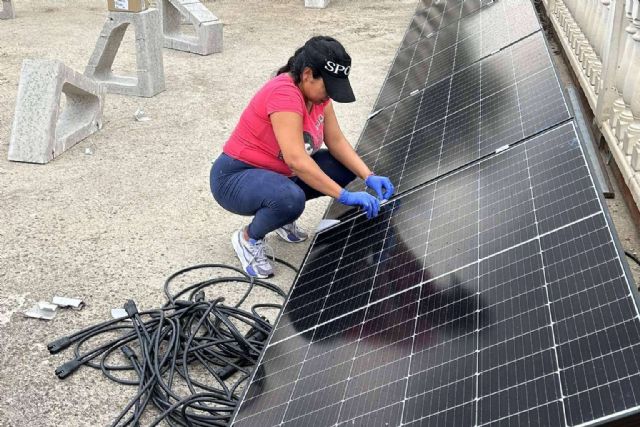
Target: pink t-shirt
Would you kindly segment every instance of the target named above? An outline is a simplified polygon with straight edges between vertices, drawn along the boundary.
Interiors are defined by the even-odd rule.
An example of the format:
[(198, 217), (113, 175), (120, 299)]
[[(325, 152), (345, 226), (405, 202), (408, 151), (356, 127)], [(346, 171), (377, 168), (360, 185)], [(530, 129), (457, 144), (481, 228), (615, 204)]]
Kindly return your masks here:
[(307, 110), (302, 93), (288, 74), (284, 73), (270, 80), (257, 92), (243, 112), (237, 125), (223, 149), (227, 155), (256, 167), (270, 170), (291, 177), (293, 173), (284, 161), (283, 156), (273, 130), (269, 115), (275, 112), (292, 112), (300, 114), (303, 119), (303, 138), (305, 145), (305, 149), (310, 155), (316, 152), (323, 144), (324, 114), (324, 109), (328, 102), (312, 106), (310, 114)]

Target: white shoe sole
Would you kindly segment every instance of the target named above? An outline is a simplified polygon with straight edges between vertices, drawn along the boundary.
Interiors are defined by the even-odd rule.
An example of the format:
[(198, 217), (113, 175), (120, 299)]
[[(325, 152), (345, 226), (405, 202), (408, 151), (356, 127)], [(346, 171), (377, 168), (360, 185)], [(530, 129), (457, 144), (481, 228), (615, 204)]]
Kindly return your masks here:
[(280, 228), (279, 228), (275, 230), (275, 231), (278, 236), (279, 237), (286, 242), (291, 243), (301, 243), (307, 240), (308, 237), (300, 240), (299, 241), (295, 241), (289, 240), (286, 232)]
[(244, 251), (239, 241), (240, 235), (239, 237), (240, 230), (236, 230), (232, 235), (231, 239), (232, 245), (240, 262), (242, 266), (242, 270), (249, 276), (254, 277), (261, 279), (265, 279), (271, 277), (267, 275), (259, 274), (256, 270), (256, 275), (254, 276), (250, 275), (247, 271), (247, 268), (249, 265), (243, 257)]

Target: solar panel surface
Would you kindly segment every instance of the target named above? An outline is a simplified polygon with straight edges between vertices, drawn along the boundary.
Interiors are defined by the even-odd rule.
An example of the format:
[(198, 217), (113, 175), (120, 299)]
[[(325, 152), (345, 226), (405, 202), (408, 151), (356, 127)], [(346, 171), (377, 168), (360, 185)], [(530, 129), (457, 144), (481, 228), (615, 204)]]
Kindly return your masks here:
[[(501, 147), (524, 139), (569, 119), (570, 115), (542, 35), (538, 32), (511, 46), (395, 104), (368, 120), (357, 147), (357, 152), (376, 174), (390, 177), (399, 193), (410, 189), (491, 153)], [(336, 218), (351, 210), (335, 202), (326, 215), (330, 218)], [(358, 179), (346, 188), (352, 191), (362, 191), (365, 187), (363, 181)]]
[[(374, 110), (382, 109), (406, 97), (415, 90), (420, 90), (426, 85), (431, 85), (448, 76), (456, 70), (460, 70), (489, 55), (541, 29), (530, 0), (502, 0), (492, 2), (486, 2), (486, 6), (477, 9), (478, 1), (455, 2), (450, 1), (435, 3), (423, 12), (417, 12), (405, 36), (404, 42), (392, 64), (375, 105)], [(411, 28), (422, 25), (420, 36)], [(446, 12), (441, 11), (448, 6)]]
[(576, 425), (596, 421), (620, 411), (636, 410), (640, 404), (640, 319), (632, 290), (571, 122), (433, 182), (386, 204), (380, 218), (370, 222), (358, 216), (318, 235), (298, 277), (238, 413), (234, 425), (457, 425)]
[[(541, 33), (537, 33), (529, 38), (449, 77), (415, 95), (400, 102), (383, 113), (372, 118), (370, 122), (389, 122), (384, 134), (373, 133), (385, 125), (367, 125), (358, 146), (358, 154), (369, 155), (378, 148), (379, 154), (378, 159), (386, 159), (385, 152), (394, 152), (397, 146), (406, 146), (411, 154), (407, 157), (412, 158), (420, 155), (423, 150), (435, 150), (434, 156), (429, 156), (429, 160), (436, 164), (409, 168), (408, 173), (426, 169), (429, 174), (422, 179), (431, 179), (494, 151), (501, 146), (516, 142), (568, 119), (569, 113)], [(403, 172), (406, 164), (383, 162), (383, 164), (374, 163), (373, 167), (379, 174)], [(439, 138), (422, 140), (423, 135), (439, 134), (432, 129), (441, 130)], [(393, 143), (408, 134), (413, 138), (407, 145), (403, 140)], [(403, 188), (401, 177), (395, 181)], [(404, 189), (413, 187), (413, 182)]]

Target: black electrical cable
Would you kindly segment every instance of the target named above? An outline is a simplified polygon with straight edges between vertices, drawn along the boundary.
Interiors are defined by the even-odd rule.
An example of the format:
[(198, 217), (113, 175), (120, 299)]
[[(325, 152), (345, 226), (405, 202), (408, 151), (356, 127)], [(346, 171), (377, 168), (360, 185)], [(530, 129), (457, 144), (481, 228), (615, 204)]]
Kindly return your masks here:
[[(150, 403), (161, 414), (152, 420), (152, 427), (164, 421), (171, 426), (227, 426), (239, 399), (238, 390), (247, 381), (272, 329), (271, 325), (259, 311), (281, 309), (283, 305), (268, 303), (253, 304), (248, 311), (241, 308), (254, 289), (261, 288), (271, 292), (284, 300), (286, 293), (274, 284), (248, 276), (241, 269), (221, 264), (201, 264), (182, 269), (169, 276), (163, 285), (167, 302), (158, 309), (139, 312), (132, 300), (124, 305), (128, 317), (103, 322), (48, 343), (49, 353), (54, 354), (73, 346), (73, 359), (56, 368), (56, 375), (63, 380), (82, 365), (100, 370), (105, 377), (116, 383), (138, 388), (135, 395), (115, 417), (112, 426), (137, 426)], [(170, 292), (176, 280), (192, 272), (209, 269), (231, 271), (233, 275), (211, 278), (185, 286), (175, 293)], [(223, 284), (247, 287), (239, 299), (233, 306), (224, 305), (224, 298), (206, 299), (205, 292)], [(276, 258), (275, 261), (297, 271), (294, 266)]]
[(635, 255), (631, 253), (630, 252), (625, 250), (625, 255), (634, 261), (634, 262), (640, 266), (640, 258), (639, 258)]

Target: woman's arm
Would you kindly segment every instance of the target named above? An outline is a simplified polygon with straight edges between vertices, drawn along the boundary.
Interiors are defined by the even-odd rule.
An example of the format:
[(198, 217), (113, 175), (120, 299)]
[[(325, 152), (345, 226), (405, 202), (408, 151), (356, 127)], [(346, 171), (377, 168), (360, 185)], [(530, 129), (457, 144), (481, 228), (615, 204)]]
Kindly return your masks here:
[(332, 156), (338, 160), (342, 164), (359, 177), (364, 180), (372, 173), (365, 163), (361, 159), (346, 139), (339, 126), (332, 102), (330, 102), (325, 106), (324, 113), (325, 117), (324, 124), (324, 141)]
[(291, 112), (275, 112), (270, 115), (271, 123), (285, 162), (294, 173), (307, 184), (311, 187), (324, 194), (335, 198), (339, 198), (342, 188), (326, 174), (321, 169), (305, 150), (305, 146), (303, 138), (303, 125), (302, 118), (299, 114)]

